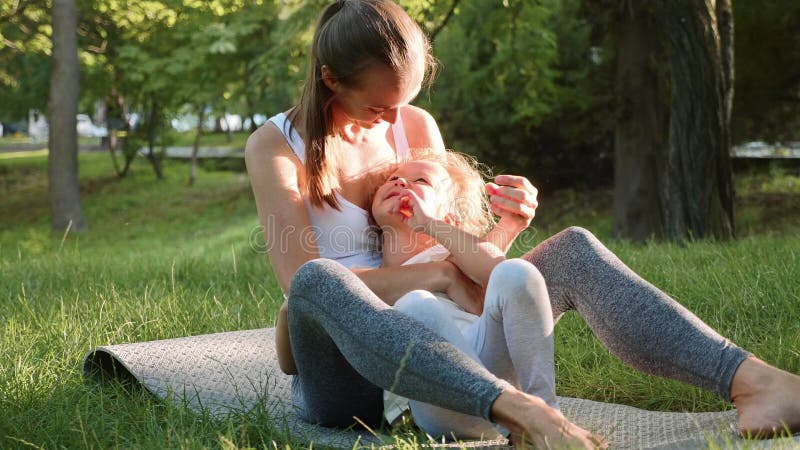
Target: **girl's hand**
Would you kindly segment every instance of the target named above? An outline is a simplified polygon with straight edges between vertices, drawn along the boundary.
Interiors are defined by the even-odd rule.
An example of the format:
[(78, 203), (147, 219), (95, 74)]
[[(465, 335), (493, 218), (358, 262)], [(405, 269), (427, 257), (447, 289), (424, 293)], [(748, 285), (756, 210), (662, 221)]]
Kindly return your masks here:
[(468, 278), (449, 258), (443, 262), (447, 263), (446, 270), (446, 275), (449, 285), (445, 291), (447, 296), (466, 311), (479, 316), (483, 310), (485, 294), (485, 289)]
[(526, 177), (511, 175), (497, 175), (494, 182), (486, 183), (486, 192), (490, 197), (492, 212), (500, 217), (497, 226), (516, 235), (529, 226), (535, 215), (535, 211), (538, 206), (538, 191)]
[(407, 189), (403, 189), (398, 201), (397, 207), (392, 209), (390, 212), (399, 214), (402, 218), (403, 222), (413, 230), (430, 234), (432, 224), (437, 220), (435, 207), (422, 200), (414, 191)]

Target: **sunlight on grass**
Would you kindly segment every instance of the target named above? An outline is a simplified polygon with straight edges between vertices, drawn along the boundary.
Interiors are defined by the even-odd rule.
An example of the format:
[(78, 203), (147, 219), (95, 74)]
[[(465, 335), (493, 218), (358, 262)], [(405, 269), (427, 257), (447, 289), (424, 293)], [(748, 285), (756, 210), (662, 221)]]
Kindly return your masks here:
[[(259, 226), (246, 174), (201, 171), (196, 186), (186, 186), (187, 165), (165, 161), (166, 180), (158, 181), (146, 161), (137, 158), (127, 179), (116, 178), (106, 153), (81, 153), (82, 203), (90, 231), (80, 234), (49, 231), (45, 155), (29, 155), (0, 163), (0, 182), (9, 192), (0, 198), (0, 291), (0, 388), (0, 448), (311, 448), (311, 443), (293, 441), (274, 425), (266, 411), (252, 411), (221, 420), (195, 415), (185, 408), (159, 401), (140, 388), (117, 383), (103, 384), (83, 380), (80, 361), (93, 346), (272, 326), (282, 297), (266, 256), (250, 243)], [(574, 222), (593, 230), (634, 270), (688, 307), (709, 324), (770, 363), (800, 373), (800, 236), (793, 231), (752, 234), (736, 241), (638, 245), (610, 240), (607, 209), (585, 210), (587, 202), (574, 193), (564, 197), (576, 207), (558, 212), (560, 219), (533, 226), (518, 242), (517, 254)], [(621, 403), (654, 410), (719, 410), (730, 406), (708, 392), (634, 372), (608, 353), (574, 313), (568, 313), (555, 329), (558, 394)], [(422, 438), (412, 430), (397, 429), (393, 435), (397, 447), (418, 448)], [(751, 214), (752, 227), (757, 230), (762, 216)]]
[(5, 152), (0, 152), (0, 160), (14, 159), (23, 158), (45, 156), (49, 155), (48, 149), (46, 147), (36, 150), (23, 151)]

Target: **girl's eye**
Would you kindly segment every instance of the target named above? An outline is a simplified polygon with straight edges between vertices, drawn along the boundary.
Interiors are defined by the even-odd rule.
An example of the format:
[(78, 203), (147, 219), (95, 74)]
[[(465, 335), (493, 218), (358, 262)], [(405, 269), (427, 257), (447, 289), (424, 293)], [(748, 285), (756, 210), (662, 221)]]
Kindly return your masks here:
[(425, 184), (429, 184), (429, 183), (426, 179), (422, 178), (419, 178), (414, 181), (416, 182), (421, 182)]
[(368, 108), (369, 111), (374, 114), (382, 114), (383, 112), (382, 110), (378, 110), (373, 108)]

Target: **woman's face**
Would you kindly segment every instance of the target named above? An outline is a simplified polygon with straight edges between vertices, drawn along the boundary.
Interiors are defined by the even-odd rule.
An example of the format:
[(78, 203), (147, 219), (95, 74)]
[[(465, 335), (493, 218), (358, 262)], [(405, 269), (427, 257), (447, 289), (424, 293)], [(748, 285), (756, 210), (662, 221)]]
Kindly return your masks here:
[(403, 217), (401, 203), (407, 191), (413, 191), (422, 203), (420, 206), (427, 209), (438, 218), (443, 217), (448, 198), (447, 191), (450, 181), (450, 175), (442, 165), (432, 161), (417, 160), (404, 163), (378, 188), (373, 199), (372, 212), (376, 222), (380, 226), (403, 223)]
[(421, 68), (405, 79), (399, 76), (391, 69), (382, 65), (375, 65), (361, 73), (359, 86), (349, 87), (334, 83), (336, 95), (334, 102), (334, 106), (351, 120), (363, 128), (372, 128), (383, 122), (395, 123), (400, 108), (410, 103), (419, 93), (423, 76)]

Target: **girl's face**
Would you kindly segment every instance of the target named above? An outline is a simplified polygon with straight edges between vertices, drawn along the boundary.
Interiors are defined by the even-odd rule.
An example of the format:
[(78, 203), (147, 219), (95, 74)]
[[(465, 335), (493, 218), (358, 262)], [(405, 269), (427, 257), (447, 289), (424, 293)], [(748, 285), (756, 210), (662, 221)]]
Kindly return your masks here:
[(412, 191), (420, 200), (420, 207), (436, 218), (440, 219), (444, 217), (447, 205), (448, 197), (447, 193), (450, 182), (450, 175), (443, 166), (433, 161), (410, 161), (401, 165), (376, 191), (372, 205), (372, 213), (378, 226), (403, 224), (404, 208), (403, 202), (407, 200), (407, 191)]
[(370, 129), (383, 122), (395, 123), (401, 107), (411, 103), (421, 90), (422, 70), (413, 70), (413, 74), (408, 78), (404, 79), (400, 77), (391, 69), (382, 65), (376, 65), (367, 69), (361, 74), (359, 86), (353, 87), (346, 87), (334, 79), (326, 79), (326, 85), (335, 92), (334, 106), (351, 120), (363, 128)]

